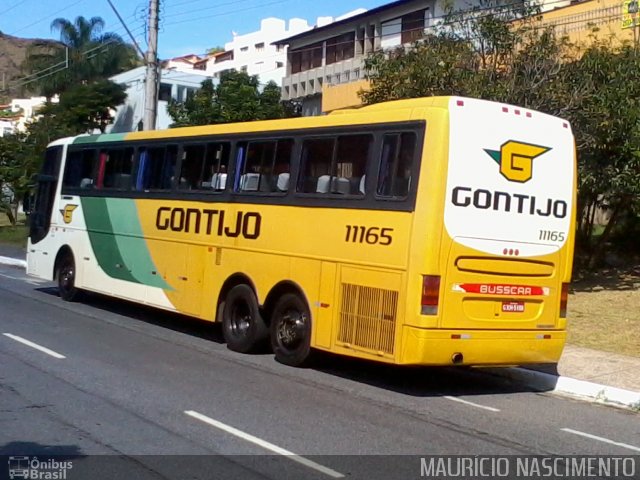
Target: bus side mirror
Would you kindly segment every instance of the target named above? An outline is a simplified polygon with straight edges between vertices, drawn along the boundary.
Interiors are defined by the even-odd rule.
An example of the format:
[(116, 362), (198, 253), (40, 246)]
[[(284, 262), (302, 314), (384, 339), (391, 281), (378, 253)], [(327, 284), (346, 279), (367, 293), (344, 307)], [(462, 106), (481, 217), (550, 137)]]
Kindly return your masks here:
[(32, 212), (32, 210), (34, 202), (34, 194), (31, 192), (26, 192), (23, 197), (22, 201), (22, 205), (23, 211), (26, 215), (30, 215)]

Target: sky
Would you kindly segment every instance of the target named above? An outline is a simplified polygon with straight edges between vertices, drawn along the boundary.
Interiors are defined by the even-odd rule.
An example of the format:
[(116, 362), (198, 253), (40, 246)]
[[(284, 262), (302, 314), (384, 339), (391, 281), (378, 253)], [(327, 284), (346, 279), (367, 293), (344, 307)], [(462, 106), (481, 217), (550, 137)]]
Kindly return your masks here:
[[(159, 58), (164, 59), (192, 53), (203, 54), (209, 47), (222, 46), (232, 40), (232, 32), (243, 34), (258, 30), (261, 18), (276, 17), (287, 20), (295, 17), (304, 19), (314, 25), (318, 16), (338, 16), (358, 8), (370, 9), (392, 1), (388, 0), (173, 0), (160, 0), (160, 29), (158, 47)], [(49, 28), (53, 19), (61, 17), (72, 20), (81, 15), (87, 18), (98, 16), (105, 20), (105, 31), (117, 33), (129, 40), (125, 30), (106, 0), (0, 0), (0, 31), (5, 34), (26, 38), (58, 39), (58, 35)], [(147, 48), (145, 36), (145, 19), (149, 4), (149, 0), (111, 0), (143, 50)]]

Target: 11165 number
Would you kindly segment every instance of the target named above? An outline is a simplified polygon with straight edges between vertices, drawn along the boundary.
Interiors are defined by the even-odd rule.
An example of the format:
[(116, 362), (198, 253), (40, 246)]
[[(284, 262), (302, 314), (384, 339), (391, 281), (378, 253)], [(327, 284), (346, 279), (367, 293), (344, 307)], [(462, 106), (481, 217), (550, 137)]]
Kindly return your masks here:
[(386, 246), (391, 244), (393, 239), (391, 235), (393, 231), (393, 228), (370, 227), (354, 225), (346, 225), (346, 233), (345, 242), (358, 243), (377, 244)]

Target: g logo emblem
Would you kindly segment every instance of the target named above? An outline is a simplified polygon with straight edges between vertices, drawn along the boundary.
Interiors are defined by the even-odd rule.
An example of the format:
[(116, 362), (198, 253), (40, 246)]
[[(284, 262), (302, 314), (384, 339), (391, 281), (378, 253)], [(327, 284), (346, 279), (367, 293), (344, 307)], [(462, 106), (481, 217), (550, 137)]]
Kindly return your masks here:
[(551, 150), (551, 148), (510, 140), (501, 145), (500, 151), (485, 149), (485, 152), (493, 158), (500, 166), (500, 173), (508, 180), (514, 182), (524, 183), (528, 181), (532, 178), (532, 169), (533, 159)]
[(64, 207), (65, 208), (60, 210), (61, 213), (65, 224), (68, 224), (72, 222), (72, 217), (73, 211), (79, 206), (77, 205), (72, 204), (68, 204)]

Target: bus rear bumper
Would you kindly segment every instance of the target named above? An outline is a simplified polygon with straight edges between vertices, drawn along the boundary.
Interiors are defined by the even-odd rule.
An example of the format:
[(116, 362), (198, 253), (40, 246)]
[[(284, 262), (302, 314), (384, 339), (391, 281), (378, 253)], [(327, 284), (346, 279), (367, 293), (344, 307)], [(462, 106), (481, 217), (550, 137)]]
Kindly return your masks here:
[(399, 363), (410, 365), (502, 365), (506, 366), (547, 363), (558, 363), (566, 340), (566, 331), (562, 330), (462, 330), (424, 329), (404, 325), (403, 329), (402, 348)]

